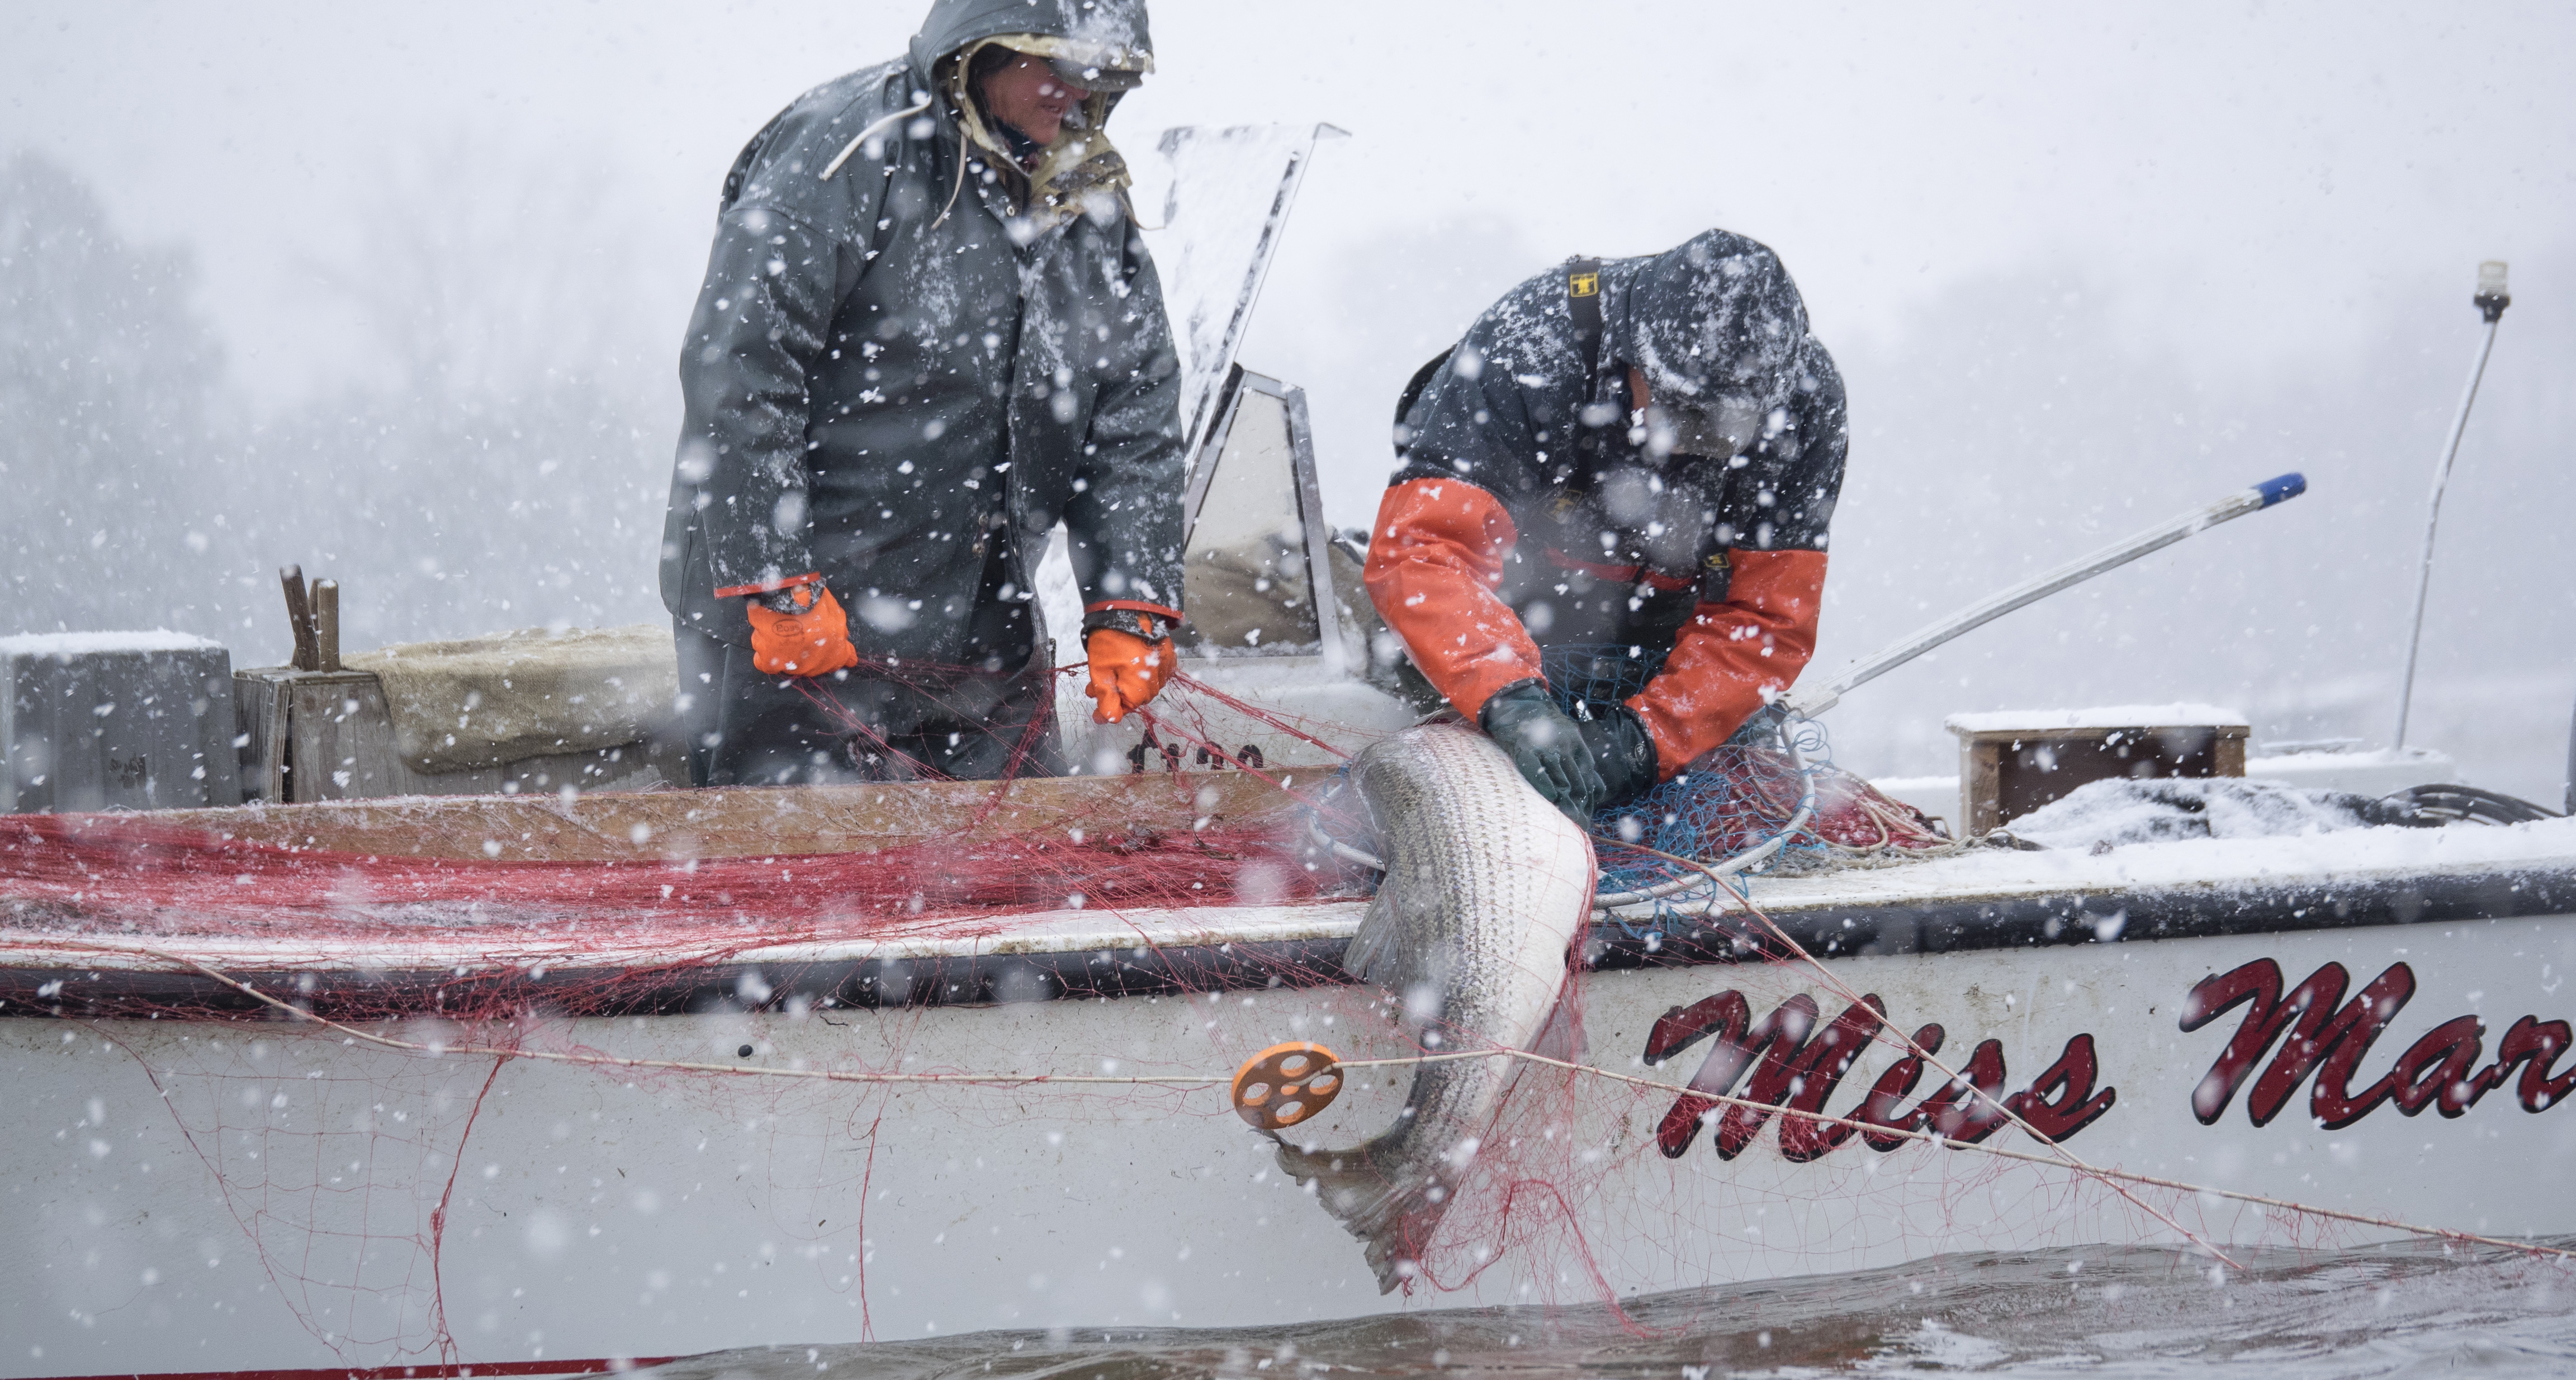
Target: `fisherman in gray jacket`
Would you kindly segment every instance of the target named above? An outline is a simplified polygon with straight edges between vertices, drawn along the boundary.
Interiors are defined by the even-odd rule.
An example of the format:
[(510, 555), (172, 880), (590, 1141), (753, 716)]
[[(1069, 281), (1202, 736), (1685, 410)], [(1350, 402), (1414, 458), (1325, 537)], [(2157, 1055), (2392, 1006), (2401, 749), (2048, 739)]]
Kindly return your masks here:
[(660, 584), (675, 623), (694, 784), (993, 776), (1055, 770), (1051, 657), (1034, 601), (1033, 574), (1055, 523), (1067, 525), (1098, 719), (1115, 721), (1156, 694), (1175, 663), (1168, 634), (1180, 616), (1182, 452), (1176, 357), (1158, 279), (1126, 200), (1127, 168), (1103, 129), (1114, 104), (1153, 67), (1143, 0), (937, 0), (906, 58), (856, 72), (805, 94), (752, 138), (725, 180), (714, 250), (680, 361), (685, 410), (662, 553)]

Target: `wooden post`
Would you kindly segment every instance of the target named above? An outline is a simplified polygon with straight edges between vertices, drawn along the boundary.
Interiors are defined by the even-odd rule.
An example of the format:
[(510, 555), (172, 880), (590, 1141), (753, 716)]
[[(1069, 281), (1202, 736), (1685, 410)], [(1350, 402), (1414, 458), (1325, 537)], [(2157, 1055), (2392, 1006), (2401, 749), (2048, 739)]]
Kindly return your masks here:
[(291, 684), (296, 673), (290, 668), (245, 668), (234, 671), (234, 699), (239, 733), (248, 739), (242, 750), (240, 769), (245, 799), (283, 804), (292, 799), (289, 761)]
[(304, 577), (298, 564), (281, 567), (280, 577), (293, 634), (292, 669), (304, 671), (319, 670), (319, 656)]
[(342, 671), (340, 655), (340, 590), (335, 580), (321, 579), (312, 584), (313, 623), (317, 653), (315, 670), (326, 672)]
[(1958, 819), (1962, 821), (1963, 837), (1974, 837), (1993, 830), (2001, 824), (1998, 772), (2002, 746), (1998, 741), (1973, 735), (1962, 735), (1961, 740), (1960, 786), (1961, 792)]
[(2245, 774), (2245, 761), (2247, 750), (2247, 729), (2220, 728), (2214, 746), (2215, 764), (2211, 775), (2242, 778)]

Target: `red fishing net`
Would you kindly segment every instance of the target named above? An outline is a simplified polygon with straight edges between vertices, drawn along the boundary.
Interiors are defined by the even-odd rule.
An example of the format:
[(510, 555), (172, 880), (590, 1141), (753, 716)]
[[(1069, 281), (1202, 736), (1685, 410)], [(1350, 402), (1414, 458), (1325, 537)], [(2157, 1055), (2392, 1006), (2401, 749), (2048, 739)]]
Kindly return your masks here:
[(0, 816), (0, 910), (10, 928), (59, 932), (374, 939), (475, 927), (487, 941), (505, 926), (559, 936), (649, 936), (683, 947), (755, 923), (763, 941), (996, 932), (1008, 916), (1064, 909), (1268, 905), (1311, 900), (1343, 880), (1307, 867), (1308, 844), (1274, 826), (1175, 822), (1036, 829), (977, 840), (902, 843), (871, 852), (634, 861), (527, 861), (379, 855), (234, 838), (139, 817)]
[[(1356, 812), (1326, 801), (1332, 771), (1263, 761), (1241, 724), (1338, 758), (1366, 737), (1263, 710), (1183, 677), (1156, 706), (1124, 776), (690, 792), (363, 803), (151, 817), (19, 817), (0, 820), (0, 951), (52, 955), (48, 988), (5, 995), (67, 1016), (189, 1018), (180, 1029), (103, 1019), (90, 1030), (140, 1063), (273, 1282), (307, 1328), (355, 1365), (457, 1354), (440, 1253), (489, 1166), (468, 1148), (514, 1065), (610, 1082), (756, 1130), (764, 1149), (741, 1170), (817, 1280), (869, 1316), (867, 1216), (886, 1117), (935, 1115), (997, 1132), (1025, 1129), (1037, 1074), (1050, 1124), (1150, 1137), (1154, 1124), (1232, 1122), (1223, 1081), (1237, 1064), (1281, 1038), (1319, 1039), (1354, 1061), (1483, 1048), (1467, 1028), (1414, 1045), (1395, 1023), (1400, 997), (1353, 985), (1338, 962), (1348, 926), (1375, 879), (1314, 838), (1312, 800), (1328, 834), (1360, 838)], [(2006, 1134), (2010, 1116), (2067, 1135), (2096, 1114), (2089, 1049), (2001, 1051), (1991, 1039), (1946, 1052), (1939, 1027), (1880, 1026), (1881, 993), (1846, 992), (1731, 900), (1690, 961), (1728, 960), (1726, 1001), (1677, 999), (1662, 1056), (1596, 1046), (1587, 1071), (1528, 1061), (1435, 1230), (1408, 1243), (1407, 1288), (1426, 1298), (1545, 1301), (1607, 1298), (1616, 1278), (1714, 1272), (1746, 1242), (1797, 1250), (1813, 1270), (1876, 1259), (1928, 1225), (1963, 1222), (1986, 1241), (2028, 1230), (2092, 1239), (2237, 1232), (2246, 1207), (2051, 1166), (2044, 1175), (1923, 1146), (1925, 1135), (2046, 1148)], [(1829, 766), (1816, 739), (1798, 753), (1734, 747), (1634, 808), (1596, 821), (1606, 889), (1680, 875), (1646, 848), (1713, 862), (1798, 827), (1785, 853), (1804, 867), (1947, 851), (1930, 822)], [(1084, 1048), (1087, 1083), (1012, 1045), (983, 1066), (917, 1060), (910, 1011), (930, 1004), (1095, 996), (1150, 997), (1116, 1004), (1151, 1031), (1145, 1050)], [(879, 1018), (790, 1069), (737, 1065), (732, 1025), (710, 1049), (574, 1016), (663, 1011), (826, 1018), (835, 1007), (877, 1008)], [(1358, 1099), (1411, 1085), (1415, 1064), (1349, 1069)], [(1846, 1078), (1872, 1080), (1845, 1119), (1821, 1112)], [(1662, 1061), (1682, 1056), (1708, 1086), (1680, 1095)], [(1649, 941), (1614, 950), (1623, 965), (1674, 961)], [(1650, 1182), (1655, 1214), (1602, 1208)], [(1582, 1036), (1634, 1046), (1647, 1032), (1581, 1030)], [(744, 1059), (771, 1037), (741, 1026)], [(926, 1090), (887, 1077), (960, 1079)]]

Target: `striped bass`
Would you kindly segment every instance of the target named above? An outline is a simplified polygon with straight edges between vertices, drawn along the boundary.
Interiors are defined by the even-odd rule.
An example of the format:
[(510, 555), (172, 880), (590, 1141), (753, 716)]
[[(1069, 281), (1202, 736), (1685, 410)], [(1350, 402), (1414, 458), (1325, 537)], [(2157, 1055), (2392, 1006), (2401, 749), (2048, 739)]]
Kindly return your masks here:
[[(1526, 783), (1507, 755), (1481, 732), (1459, 722), (1418, 725), (1372, 745), (1354, 759), (1350, 775), (1374, 825), (1386, 874), (1342, 962), (1347, 971), (1399, 998), (1402, 1028), (1427, 1051), (1535, 1048), (1567, 991), (1568, 951), (1590, 911), (1595, 862), (1589, 837)], [(1281, 1142), (1277, 1158), (1284, 1172), (1315, 1187), (1322, 1205), (1362, 1242), (1383, 1294), (1410, 1280), (1492, 1125), (1521, 1061), (1500, 1056), (1420, 1065), (1396, 1125), (1355, 1147), (1335, 1151)], [(1569, 1041), (1574, 1027), (1568, 1012), (1561, 1029)]]

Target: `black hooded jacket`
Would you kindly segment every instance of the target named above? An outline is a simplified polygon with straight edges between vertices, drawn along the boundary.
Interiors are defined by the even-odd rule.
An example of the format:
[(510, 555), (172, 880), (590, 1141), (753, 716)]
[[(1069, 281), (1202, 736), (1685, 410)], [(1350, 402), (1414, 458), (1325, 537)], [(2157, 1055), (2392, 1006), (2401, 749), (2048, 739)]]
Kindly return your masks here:
[[(1084, 602), (1133, 601), (1178, 608), (1183, 480), (1178, 366), (1158, 279), (1121, 194), (1093, 191), (1069, 217), (1030, 214), (1028, 180), (965, 138), (945, 80), (954, 55), (983, 38), (1032, 32), (1141, 55), (1150, 51), (1143, 0), (938, 0), (905, 59), (862, 70), (807, 93), (751, 139), (725, 181), (715, 245), (680, 360), (685, 409), (660, 566), (664, 602), (681, 624), (740, 646), (750, 638), (742, 601), (714, 592), (818, 571), (851, 614), (851, 638), (864, 655), (956, 664), (970, 655), (967, 619), (991, 555), (1008, 562), (1001, 597), (1031, 602), (1033, 573), (1053, 524), (1065, 522)], [(1089, 109), (1102, 118), (1115, 97), (1100, 95)]]
[[(1663, 253), (1600, 264), (1601, 334), (1590, 371), (1568, 305), (1566, 270), (1552, 270), (1523, 282), (1485, 312), (1431, 379), (1403, 423), (1407, 445), (1390, 486), (1421, 479), (1464, 479), (1497, 498), (1519, 531), (1498, 593), (1539, 644), (1639, 644), (1658, 659), (1698, 604), (1726, 600), (1736, 564), (1746, 552), (1825, 549), (1849, 441), (1843, 383), (1828, 351), (1809, 334), (1803, 301), (1771, 250), (1742, 236), (1715, 229)], [(1659, 456), (1633, 414), (1627, 368), (1634, 363), (1663, 397), (1688, 390), (1727, 400), (1754, 419), (1748, 446), (1737, 457)]]
[[(1511, 686), (1538, 680), (1561, 695), (1628, 707), (1652, 740), (1661, 774), (1669, 776), (1723, 741), (1800, 672), (1815, 648), (1831, 515), (1839, 497), (1849, 442), (1844, 390), (1829, 353), (1811, 335), (1796, 286), (1768, 248), (1726, 231), (1708, 231), (1663, 254), (1560, 269), (1522, 283), (1479, 317), (1401, 419), (1404, 459), (1380, 505), (1365, 577), (1374, 603), (1434, 690), (1469, 715)], [(1576, 288), (1597, 291), (1599, 337), (1587, 351)]]

